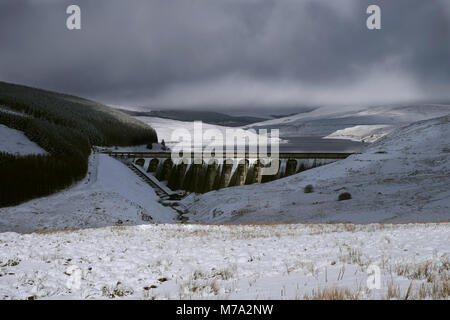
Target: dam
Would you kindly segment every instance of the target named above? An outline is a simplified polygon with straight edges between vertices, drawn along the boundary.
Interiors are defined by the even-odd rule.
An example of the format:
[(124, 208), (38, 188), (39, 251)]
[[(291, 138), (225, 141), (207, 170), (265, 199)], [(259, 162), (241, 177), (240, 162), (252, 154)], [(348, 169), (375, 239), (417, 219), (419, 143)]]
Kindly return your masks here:
[(106, 151), (104, 153), (138, 167), (141, 171), (163, 183), (171, 190), (183, 190), (188, 192), (203, 193), (229, 187), (268, 182), (289, 176), (316, 167), (346, 158), (354, 153), (280, 153), (277, 158), (270, 161), (279, 161), (278, 169), (275, 174), (267, 175), (262, 175), (262, 169), (268, 166), (267, 158), (263, 159), (256, 154), (240, 154), (236, 153), (232, 156), (224, 154), (219, 158), (204, 159), (200, 161), (194, 161), (194, 153), (181, 162), (177, 163), (171, 160), (171, 152), (116, 152)]

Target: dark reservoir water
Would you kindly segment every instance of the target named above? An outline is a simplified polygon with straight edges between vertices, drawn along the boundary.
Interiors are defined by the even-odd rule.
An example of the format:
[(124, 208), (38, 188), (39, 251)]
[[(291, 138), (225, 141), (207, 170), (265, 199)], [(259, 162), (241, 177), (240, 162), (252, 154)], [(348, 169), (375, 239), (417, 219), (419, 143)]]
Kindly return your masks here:
[[(308, 136), (304, 137), (297, 137), (281, 138), (288, 142), (279, 144), (279, 152), (282, 153), (344, 153), (361, 152), (367, 144), (350, 140), (340, 139), (323, 139), (318, 136)], [(192, 145), (189, 144), (183, 148), (185, 152), (193, 152)], [(257, 151), (254, 147), (249, 150), (249, 146), (246, 145), (245, 151), (252, 153)], [(235, 152), (242, 152), (244, 151), (234, 145)], [(271, 148), (269, 144), (266, 149), (269, 154), (271, 153)], [(226, 144), (221, 152), (228, 151)], [(172, 148), (174, 146), (168, 145)]]
[[(344, 153), (361, 152), (367, 144), (350, 140), (340, 139), (323, 139), (317, 136), (309, 136), (305, 137), (299, 137), (281, 138), (289, 141), (286, 143), (280, 143), (279, 148), (279, 153)], [(249, 150), (248, 145), (246, 147), (246, 152), (255, 152), (255, 149)], [(270, 144), (267, 148), (267, 152), (271, 153)], [(235, 147), (235, 152), (238, 152), (237, 148)], [(227, 150), (225, 146), (223, 150)]]
[(280, 144), (280, 152), (331, 152), (329, 153), (338, 152), (348, 153), (353, 152), (361, 152), (365, 145), (368, 145), (363, 143), (354, 141), (342, 139), (323, 139), (320, 137), (313, 137), (310, 136), (306, 137), (299, 137), (283, 138), (289, 142)]

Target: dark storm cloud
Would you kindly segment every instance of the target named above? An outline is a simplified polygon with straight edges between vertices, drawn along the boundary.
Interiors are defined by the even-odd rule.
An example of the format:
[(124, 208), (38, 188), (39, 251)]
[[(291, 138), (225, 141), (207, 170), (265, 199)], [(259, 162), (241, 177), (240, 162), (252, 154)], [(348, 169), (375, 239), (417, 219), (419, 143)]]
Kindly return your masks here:
[[(449, 99), (450, 75), (450, 3), (445, 0), (388, 0), (338, 0), (133, 0), (129, 1), (113, 0), (66, 1), (54, 0), (1, 0), (0, 7), (0, 79), (81, 95), (114, 104), (142, 104), (173, 107), (190, 106), (273, 106), (336, 103), (375, 103), (419, 99)], [(82, 31), (68, 31), (65, 26), (66, 7), (70, 4), (78, 4), (82, 11)], [(382, 10), (382, 30), (370, 31), (365, 27), (366, 9), (369, 4), (378, 4)]]

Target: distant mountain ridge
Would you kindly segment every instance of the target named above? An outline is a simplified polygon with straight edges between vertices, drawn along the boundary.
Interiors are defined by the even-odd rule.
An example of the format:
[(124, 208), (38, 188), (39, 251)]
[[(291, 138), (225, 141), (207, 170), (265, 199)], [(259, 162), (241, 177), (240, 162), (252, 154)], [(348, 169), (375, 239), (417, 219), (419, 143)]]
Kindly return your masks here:
[(280, 129), (280, 137), (284, 138), (304, 136), (320, 136), (324, 137), (335, 133), (339, 130), (343, 130), (357, 126), (384, 126), (394, 128), (404, 126), (416, 121), (425, 120), (450, 114), (450, 104), (410, 104), (388, 105), (368, 107), (344, 107), (340, 108), (331, 106), (320, 107), (315, 109), (310, 112), (300, 113), (280, 118), (268, 120), (258, 123), (254, 123), (246, 126), (245, 129)]

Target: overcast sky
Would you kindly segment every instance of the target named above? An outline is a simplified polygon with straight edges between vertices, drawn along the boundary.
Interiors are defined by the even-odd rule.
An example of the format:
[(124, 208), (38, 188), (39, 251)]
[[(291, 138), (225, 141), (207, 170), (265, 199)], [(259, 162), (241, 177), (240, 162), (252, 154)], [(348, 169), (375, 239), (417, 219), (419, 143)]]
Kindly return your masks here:
[[(444, 0), (209, 0), (70, 0), (0, 0), (0, 80), (70, 93), (116, 105), (146, 105), (158, 108), (204, 107), (213, 110), (252, 107), (280, 108), (286, 106), (337, 104), (377, 104), (423, 100), (450, 99), (450, 0)], [(66, 6), (77, 3), (82, 9), (82, 31), (66, 30)], [(378, 4), (382, 11), (382, 29), (374, 31), (366, 29), (366, 10), (369, 4)]]

